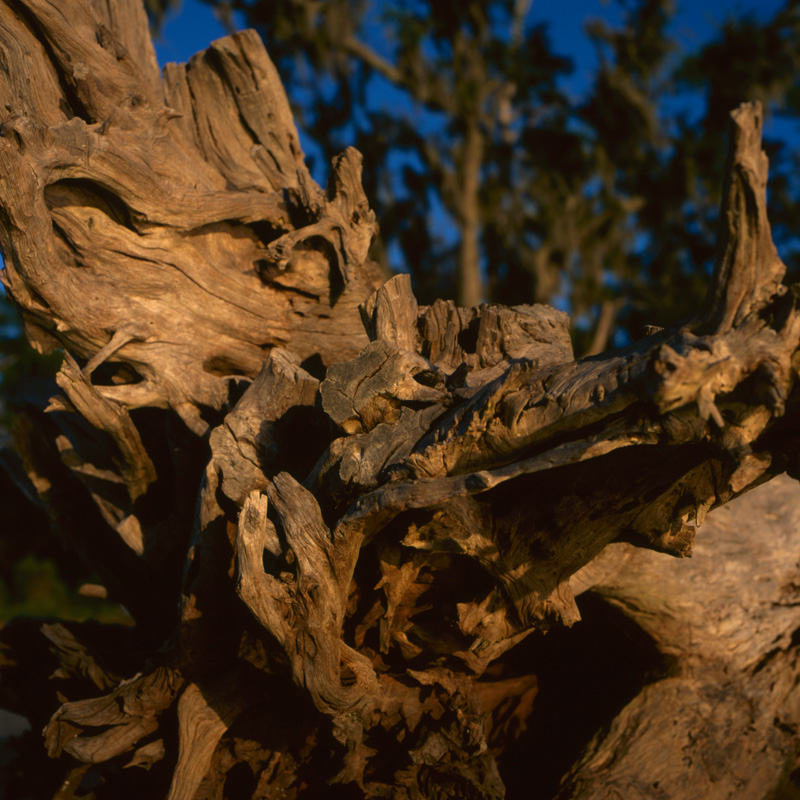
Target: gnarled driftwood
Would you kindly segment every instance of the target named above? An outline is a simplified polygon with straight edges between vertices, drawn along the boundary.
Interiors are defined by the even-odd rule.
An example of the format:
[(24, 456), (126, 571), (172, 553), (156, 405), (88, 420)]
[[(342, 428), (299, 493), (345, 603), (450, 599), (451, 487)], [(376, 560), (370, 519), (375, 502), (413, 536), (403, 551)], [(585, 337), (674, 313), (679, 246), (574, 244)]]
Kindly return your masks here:
[[(735, 110), (718, 260), (706, 303), (693, 321), (616, 351), (574, 361), (565, 314), (543, 306), (418, 307), (406, 275), (387, 280), (368, 257), (376, 223), (360, 184), (360, 154), (350, 149), (337, 158), (325, 192), (309, 176), (280, 79), (254, 32), (236, 34), (159, 76), (139, 0), (8, 0), (0, 4), (0, 242), (6, 261), (2, 279), (36, 347), (65, 352), (48, 415), (31, 408), (17, 423), (15, 443), (42, 509), (136, 619), (123, 657), (106, 667), (95, 627), (10, 625), (0, 635), (9, 654), (0, 668), (13, 696), (39, 693), (30, 717), (50, 716), (44, 736), (61, 797), (75, 797), (81, 781), (98, 775), (113, 796), (316, 798), (339, 785), (342, 797), (497, 798), (517, 782), (511, 754), (537, 722), (537, 659), (548, 652), (547, 629), (570, 626), (581, 617), (575, 596), (585, 591), (628, 616), (674, 669), (644, 687), (580, 756), (562, 786), (563, 797), (648, 796), (756, 797), (754, 786), (779, 787), (798, 752), (781, 732), (800, 724), (800, 710), (787, 677), (796, 675), (794, 583), (749, 592), (762, 578), (745, 554), (765, 529), (758, 526), (708, 538), (699, 572), (647, 551), (689, 556), (704, 515), (784, 471), (796, 472), (797, 368), (800, 316), (770, 236), (765, 197), (768, 164), (760, 146), (762, 111), (756, 102)], [(730, 569), (770, 635), (737, 638), (727, 621), (736, 602), (723, 570)], [(724, 752), (743, 725), (752, 737), (738, 752), (758, 755), (752, 776), (738, 773)], [(58, 696), (39, 672), (22, 673), (40, 655), (43, 634), (57, 664)], [(783, 499), (775, 552), (792, 553), (789, 501)], [(732, 691), (753, 709), (756, 685), (767, 711), (730, 714)], [(647, 727), (677, 708), (672, 734)], [(688, 624), (704, 627), (701, 645), (682, 633)], [(150, 769), (132, 785), (122, 766)], [(673, 749), (657, 770), (652, 754), (661, 746)]]

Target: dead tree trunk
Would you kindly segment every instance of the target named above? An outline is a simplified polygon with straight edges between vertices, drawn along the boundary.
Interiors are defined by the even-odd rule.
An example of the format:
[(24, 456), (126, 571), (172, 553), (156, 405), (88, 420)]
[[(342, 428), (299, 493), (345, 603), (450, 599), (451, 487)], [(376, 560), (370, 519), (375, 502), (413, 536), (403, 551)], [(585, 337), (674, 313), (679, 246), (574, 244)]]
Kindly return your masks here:
[[(376, 224), (360, 185), (361, 156), (350, 149), (336, 159), (326, 192), (310, 179), (278, 75), (253, 31), (234, 35), (159, 76), (140, 0), (5, 0), (0, 3), (0, 241), (6, 264), (1, 276), (35, 346), (65, 353), (48, 414), (32, 409), (18, 420), (14, 441), (29, 479), (58, 534), (89, 563), (137, 622), (130, 630), (20, 622), (3, 628), (0, 700), (45, 730), (45, 747), (22, 775), (33, 796), (198, 798), (289, 797), (500, 798), (505, 780), (522, 796), (551, 796), (563, 766), (562, 797), (759, 798), (787, 781), (799, 754), (797, 552), (791, 535), (798, 496), (788, 482), (744, 506), (751, 524), (720, 524), (700, 542), (698, 570), (661, 555), (688, 556), (706, 513), (783, 472), (797, 473), (800, 312), (771, 239), (765, 204), (767, 160), (760, 148), (761, 108), (747, 103), (734, 112), (718, 261), (706, 303), (691, 323), (655, 334), (631, 347), (574, 362), (565, 315), (543, 306), (418, 307), (405, 275), (384, 283), (367, 255)], [(573, 767), (547, 748), (572, 718), (541, 722), (550, 644), (581, 617), (574, 596), (591, 588), (585, 607), (624, 617), (652, 659), (594, 739), (573, 742)]]

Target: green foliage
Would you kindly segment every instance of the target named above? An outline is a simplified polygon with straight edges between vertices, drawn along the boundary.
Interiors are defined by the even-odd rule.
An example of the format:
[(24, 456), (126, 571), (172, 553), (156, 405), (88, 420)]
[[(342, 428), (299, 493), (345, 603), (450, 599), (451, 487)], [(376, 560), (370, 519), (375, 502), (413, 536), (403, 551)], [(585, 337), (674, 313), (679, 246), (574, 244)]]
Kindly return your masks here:
[(14, 564), (10, 578), (0, 578), (0, 623), (20, 616), (64, 619), (81, 621), (90, 618), (109, 623), (131, 624), (131, 618), (121, 606), (99, 598), (85, 597), (69, 586), (62, 578), (55, 563), (50, 560), (41, 560), (30, 554)]
[[(4, 485), (0, 490), (0, 511), (2, 518), (0, 545), (0, 623), (19, 616), (45, 617), (78, 620), (92, 618), (105, 622), (131, 624), (130, 616), (119, 605), (102, 599), (82, 596), (77, 590), (80, 575), (87, 571), (65, 552), (59, 552), (55, 561), (43, 556), (53, 546), (47, 522), (37, 510), (21, 501), (21, 496)], [(11, 445), (11, 430), (16, 412), (30, 401), (41, 406), (56, 389), (53, 377), (61, 361), (60, 352), (44, 356), (35, 352), (25, 340), (18, 313), (11, 303), (0, 297), (0, 448)], [(64, 567), (69, 574), (68, 579), (63, 572)]]

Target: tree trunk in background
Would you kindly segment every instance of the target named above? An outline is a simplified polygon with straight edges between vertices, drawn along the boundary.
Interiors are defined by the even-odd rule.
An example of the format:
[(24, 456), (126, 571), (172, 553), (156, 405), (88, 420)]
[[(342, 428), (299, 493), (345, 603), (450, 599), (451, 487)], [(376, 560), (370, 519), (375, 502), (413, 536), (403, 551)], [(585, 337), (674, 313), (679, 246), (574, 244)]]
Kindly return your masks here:
[(459, 227), (460, 235), (457, 296), (458, 304), (462, 306), (474, 306), (480, 304), (484, 298), (484, 290), (480, 264), (480, 220), (479, 197), (481, 168), (483, 157), (483, 137), (481, 133), (477, 116), (472, 116), (468, 122), (459, 159), (458, 180), (461, 195), (460, 202)]
[(350, 149), (337, 158), (325, 192), (310, 179), (278, 75), (254, 32), (237, 33), (159, 77), (139, 0), (17, 0), (0, 3), (0, 209), (3, 280), (36, 347), (65, 352), (48, 413), (30, 407), (13, 431), (20, 460), (4, 458), (15, 501), (32, 516), (46, 510), (56, 533), (90, 564), (109, 593), (135, 617), (134, 628), (18, 620), (1, 630), (0, 701), (46, 734), (24, 736), (8, 782), (10, 797), (213, 798), (488, 798), (511, 797), (759, 797), (790, 788), (797, 758), (798, 588), (797, 487), (785, 477), (713, 515), (700, 533), (694, 562), (668, 558), (689, 556), (706, 513), (782, 473), (797, 474), (799, 312), (769, 234), (760, 105), (744, 104), (734, 114), (718, 261), (705, 306), (689, 326), (659, 332), (626, 349), (573, 361), (565, 314), (544, 306), (418, 307), (406, 275), (383, 284), (366, 254), (377, 225), (360, 184), (360, 154)]

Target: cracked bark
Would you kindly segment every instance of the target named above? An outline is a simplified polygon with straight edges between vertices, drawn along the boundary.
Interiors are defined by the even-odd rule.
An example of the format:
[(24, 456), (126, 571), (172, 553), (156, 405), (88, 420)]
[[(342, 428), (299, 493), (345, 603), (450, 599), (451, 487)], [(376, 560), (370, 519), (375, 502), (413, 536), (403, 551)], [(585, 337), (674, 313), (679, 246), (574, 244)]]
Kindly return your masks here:
[[(792, 732), (800, 722), (795, 694), (797, 553), (791, 536), (797, 493), (787, 478), (731, 505), (753, 524), (724, 526), (725, 508), (697, 535), (706, 514), (783, 472), (797, 475), (797, 373), (800, 317), (770, 236), (765, 203), (767, 161), (760, 149), (761, 108), (747, 103), (734, 112), (718, 260), (706, 303), (690, 325), (657, 332), (629, 348), (574, 361), (564, 314), (544, 306), (417, 306), (407, 275), (381, 282), (366, 253), (377, 225), (360, 184), (361, 157), (352, 149), (338, 157), (325, 192), (310, 179), (278, 75), (254, 32), (239, 33), (158, 76), (142, 10), (135, 1), (22, 0), (1, 3), (0, 241), (7, 264), (1, 276), (36, 347), (63, 349), (64, 361), (47, 415), (32, 408), (19, 419), (14, 440), (31, 483), (12, 496), (33, 514), (48, 513), (58, 534), (92, 564), (111, 596), (126, 604), (137, 624), (130, 631), (105, 633), (88, 623), (50, 626), (21, 620), (2, 629), (1, 700), (46, 728), (37, 780), (52, 778), (51, 796), (73, 796), (91, 775), (113, 796), (317, 798), (337, 785), (344, 796), (494, 798), (519, 790), (519, 765), (536, 759), (537, 796), (551, 796), (563, 771), (562, 796), (756, 797), (788, 780), (798, 754)], [(541, 730), (550, 642), (581, 618), (581, 594), (629, 619), (661, 664), (559, 768), (546, 742), (516, 761), (530, 731)], [(664, 555), (689, 556), (698, 537), (698, 569)]]

